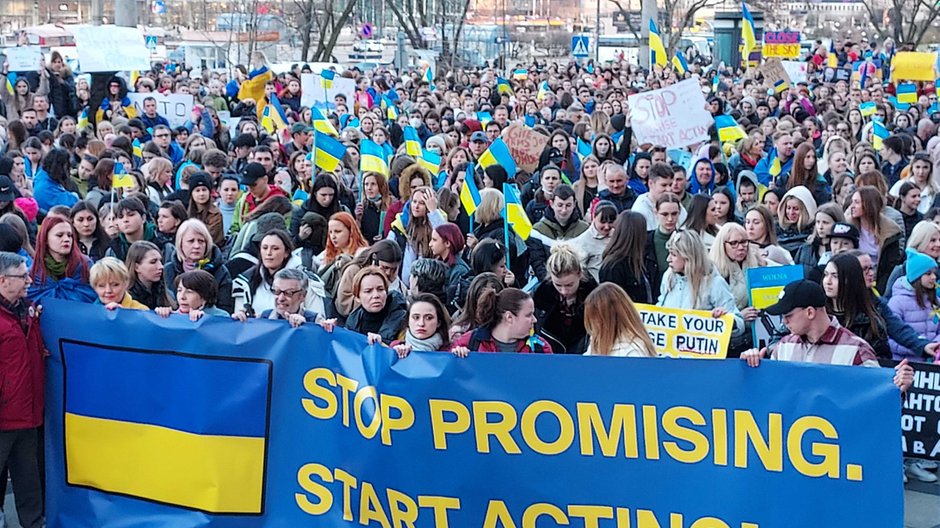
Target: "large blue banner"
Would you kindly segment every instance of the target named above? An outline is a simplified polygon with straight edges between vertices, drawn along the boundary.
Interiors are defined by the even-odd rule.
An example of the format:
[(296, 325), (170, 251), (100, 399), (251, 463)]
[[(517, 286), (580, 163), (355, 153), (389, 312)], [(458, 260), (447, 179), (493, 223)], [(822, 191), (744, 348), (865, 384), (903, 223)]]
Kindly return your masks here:
[(350, 526), (403, 527), (785, 528), (819, 526), (902, 527), (900, 397), (890, 370), (765, 362), (755, 369), (738, 360), (712, 361), (497, 354), (473, 354), (463, 360), (444, 353), (420, 353), (400, 361), (390, 349), (366, 345), (364, 337), (338, 329), (331, 335), (312, 324), (295, 330), (280, 321), (252, 320), (244, 324), (210, 316), (195, 324), (180, 315), (161, 320), (153, 314), (50, 301), (41, 320), (49, 352), (46, 420), (47, 517), (50, 528), (153, 526), (233, 528), (244, 527)]

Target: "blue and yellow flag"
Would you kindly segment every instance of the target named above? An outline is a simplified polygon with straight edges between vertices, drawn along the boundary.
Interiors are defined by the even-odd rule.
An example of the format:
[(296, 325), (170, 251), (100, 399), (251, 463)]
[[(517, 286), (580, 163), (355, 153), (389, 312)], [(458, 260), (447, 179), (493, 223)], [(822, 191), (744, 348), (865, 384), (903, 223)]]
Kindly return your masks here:
[(253, 99), (259, 107), (262, 103), (264, 99), (265, 93), (264, 87), (267, 82), (274, 79), (274, 74), (266, 68), (261, 69), (253, 72), (249, 79), (243, 81), (239, 88), (237, 96), (238, 100), (243, 100), (247, 98)]
[(876, 112), (876, 105), (874, 101), (864, 102), (860, 103), (859, 108), (860, 112), (863, 117), (868, 117), (873, 116)]
[(315, 145), (315, 166), (329, 172), (333, 172), (346, 154), (346, 148), (344, 144), (330, 136), (315, 130), (314, 133), (315, 137), (314, 141)]
[(551, 92), (549, 85), (547, 81), (542, 81), (539, 86), (538, 93), (537, 91), (536, 99), (540, 101), (549, 93)]
[(274, 135), (276, 131), (276, 127), (273, 120), (271, 106), (267, 104), (262, 111), (260, 120), (260, 124), (263, 129), (270, 135)]
[(582, 138), (578, 137), (577, 140), (577, 154), (580, 160), (582, 160), (588, 156), (592, 154), (592, 147), (590, 143), (583, 140)]
[(426, 82), (430, 85), (433, 85), (434, 79), (434, 75), (432, 67), (428, 66), (425, 71), (423, 78), (425, 82)]
[(325, 89), (329, 89), (332, 87), (335, 76), (335, 71), (328, 69), (323, 69), (320, 74), (321, 80), (321, 87)]
[(438, 153), (432, 150), (422, 149), (422, 155), (416, 158), (417, 163), (429, 171), (433, 177), (437, 177), (440, 172), (440, 167), (442, 159)]
[(90, 126), (90, 123), (88, 117), (88, 109), (86, 106), (78, 116), (77, 124), (77, 128), (80, 130), (84, 129)]
[(533, 227), (525, 211), (520, 198), (513, 186), (507, 183), (503, 183), (503, 190), (505, 203), (504, 214), (507, 230), (510, 226), (522, 240), (527, 240), (531, 233)]
[(369, 172), (379, 172), (388, 178), (389, 172), (389, 166), (385, 156), (385, 151), (381, 146), (372, 141), (367, 139), (363, 139), (360, 145), (360, 170), (362, 173)]
[(940, 97), (940, 79), (936, 79), (938, 80), (935, 80), (935, 92), (938, 97)]
[(317, 107), (311, 107), (311, 120), (314, 128), (322, 133), (334, 136), (338, 136), (338, 133), (332, 122), (327, 119)]
[(479, 165), (484, 169), (493, 165), (500, 165), (505, 169), (510, 179), (515, 177), (517, 170), (517, 166), (507, 146), (502, 138), (497, 138), (480, 157), (478, 160)]
[(748, 137), (744, 130), (735, 120), (732, 116), (725, 114), (723, 115), (715, 116), (715, 124), (720, 142), (736, 141), (736, 140)]
[(756, 37), (756, 33), (754, 21), (748, 9), (746, 4), (742, 1), (742, 12), (743, 16), (742, 23), (743, 55), (743, 61), (747, 64), (751, 52), (755, 50), (757, 45)]
[(9, 72), (6, 76), (6, 89), (10, 95), (15, 95), (14, 86), (16, 82), (17, 76), (15, 72)]
[[(271, 371), (270, 362), (112, 349), (70, 342), (63, 344), (63, 361), (68, 367), (65, 373), (64, 440), (68, 484), (214, 514), (262, 514), (268, 427)], [(177, 378), (182, 371), (198, 386), (199, 399), (162, 381)]]
[(464, 184), (460, 192), (460, 200), (464, 209), (468, 215), (472, 215), (481, 202), (481, 196), (474, 177), (474, 165), (471, 163), (467, 165), (465, 176)]
[(121, 188), (130, 188), (135, 187), (136, 183), (131, 175), (126, 170), (123, 163), (114, 163), (114, 171), (112, 181), (112, 188), (116, 189)]
[(476, 112), (476, 118), (484, 127), (493, 120), (492, 113), (485, 111)]
[(649, 36), (650, 64), (653, 65), (666, 66), (667, 62), (667, 54), (663, 42), (653, 19), (649, 19)]
[(134, 139), (132, 143), (132, 148), (134, 158), (142, 159), (142, 147), (139, 139)]
[(521, 69), (515, 69), (512, 74), (512, 79), (522, 81), (527, 80), (528, 76), (528, 70), (519, 68)]
[(676, 70), (679, 75), (683, 75), (690, 70), (687, 62), (682, 52), (677, 50), (672, 60), (672, 63)]
[(838, 68), (838, 57), (835, 50), (834, 45), (834, 39), (830, 39), (830, 46), (827, 55), (827, 66), (831, 68)]
[(416, 159), (422, 155), (422, 145), (417, 130), (412, 126), (408, 125), (403, 128), (403, 136), (407, 154)]
[(269, 106), (273, 109), (270, 116), (274, 125), (275, 129), (279, 131), (288, 128), (288, 119), (285, 110), (276, 95), (272, 93), (269, 97), (270, 98), (270, 102)]
[(774, 84), (773, 88), (775, 93), (780, 93), (787, 89), (789, 85), (785, 79), (778, 79)]
[(890, 134), (886, 127), (878, 120), (872, 120), (872, 146), (877, 150), (882, 148), (884, 139), (888, 138)]
[(380, 102), (381, 108), (386, 111), (386, 118), (390, 121), (396, 121), (400, 115), (399, 109), (395, 106), (394, 102), (384, 95), (382, 95)]
[(897, 86), (897, 99), (899, 103), (915, 104), (917, 101), (917, 85), (913, 83), (902, 83)]
[(503, 95), (514, 96), (514, 91), (509, 81), (506, 79), (497, 76), (496, 86), (499, 94)]

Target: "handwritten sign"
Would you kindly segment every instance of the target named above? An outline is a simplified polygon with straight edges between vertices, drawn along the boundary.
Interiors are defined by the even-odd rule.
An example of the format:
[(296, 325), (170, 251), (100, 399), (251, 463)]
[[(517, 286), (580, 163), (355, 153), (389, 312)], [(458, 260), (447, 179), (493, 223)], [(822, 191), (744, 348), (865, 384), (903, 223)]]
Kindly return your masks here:
[(803, 83), (807, 83), (807, 63), (799, 61), (780, 61), (783, 67), (794, 84)]
[(800, 45), (800, 33), (791, 31), (765, 31), (763, 35), (763, 42), (762, 53), (765, 58), (795, 58), (799, 57), (801, 52)]
[(786, 87), (789, 87), (792, 83), (791, 79), (779, 58), (770, 58), (760, 68), (760, 72), (764, 79), (764, 85), (768, 88), (774, 89), (777, 93)]
[(301, 105), (309, 107), (315, 106), (321, 109), (336, 110), (335, 97), (341, 95), (345, 96), (348, 108), (352, 111), (352, 105), (355, 100), (355, 81), (337, 74), (333, 80), (332, 86), (324, 90), (321, 83), (321, 78), (319, 73), (306, 73), (301, 75)]
[(40, 68), (42, 59), (42, 52), (40, 46), (22, 46), (3, 49), (3, 52), (9, 65), (9, 71), (16, 72), (29, 72), (36, 71)]
[[(791, 265), (787, 266), (773, 266), (747, 269), (747, 281), (749, 293), (749, 305), (761, 311), (779, 301), (779, 294), (789, 282), (800, 280), (804, 277), (803, 267), (799, 265)], [(770, 337), (778, 333), (786, 331), (782, 321), (782, 316), (772, 316), (762, 311), (752, 328), (754, 347), (763, 348), (770, 342)]]
[(141, 30), (135, 27), (121, 27), (112, 25), (90, 26), (80, 26), (69, 26), (74, 37), (79, 54), (79, 60), (80, 68), (83, 73), (145, 70), (150, 68), (151, 54), (145, 44), (144, 36)]
[(153, 97), (157, 104), (157, 113), (167, 119), (172, 127), (183, 126), (192, 118), (192, 114), (194, 102), (193, 96), (188, 94), (161, 94), (157, 92), (153, 93), (132, 93), (127, 94), (131, 101), (137, 109), (139, 115), (144, 115), (144, 99)]
[(719, 318), (715, 318), (707, 311), (666, 308), (643, 304), (636, 304), (645, 327), (659, 355), (675, 357), (710, 359), (722, 359), (726, 357), (734, 322), (734, 315), (726, 314)]
[(712, 116), (706, 109), (706, 104), (698, 80), (692, 78), (664, 88), (631, 95), (628, 100), (632, 113), (632, 124), (638, 143), (648, 143), (669, 148), (678, 148), (694, 144), (708, 139), (708, 130), (713, 122)]
[(504, 130), (502, 136), (512, 156), (518, 167), (530, 173), (534, 172), (538, 166), (539, 158), (548, 142), (548, 137), (532, 129), (520, 124), (512, 124)]
[(903, 452), (905, 457), (940, 460), (940, 411), (937, 404), (940, 399), (940, 365), (914, 362), (914, 381), (904, 400), (901, 419), (903, 439)]

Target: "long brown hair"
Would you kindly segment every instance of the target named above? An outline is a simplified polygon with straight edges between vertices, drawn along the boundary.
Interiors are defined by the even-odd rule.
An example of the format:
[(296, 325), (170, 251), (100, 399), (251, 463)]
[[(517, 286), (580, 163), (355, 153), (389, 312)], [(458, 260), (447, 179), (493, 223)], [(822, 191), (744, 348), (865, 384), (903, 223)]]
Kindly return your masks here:
[(857, 219), (853, 217), (849, 220), (860, 229), (861, 229), (866, 222), (870, 227), (879, 245), (883, 242), (884, 235), (881, 224), (881, 214), (885, 204), (884, 198), (877, 188), (871, 186), (863, 186), (856, 189), (856, 193), (859, 195), (862, 207), (862, 217)]
[(598, 355), (609, 355), (618, 340), (628, 340), (644, 349), (647, 356), (656, 357), (656, 350), (643, 324), (638, 311), (630, 298), (620, 286), (606, 281), (593, 290), (586, 298), (584, 317), (585, 329), (590, 336), (592, 352)]
[(637, 280), (644, 275), (644, 258), (647, 239), (646, 220), (641, 214), (631, 211), (624, 211), (619, 215), (610, 240), (603, 253), (601, 267), (615, 264), (622, 261), (626, 263)]
[(814, 148), (810, 143), (801, 143), (797, 148), (792, 167), (790, 176), (787, 183), (787, 190), (791, 189), (798, 186), (804, 186), (812, 191), (816, 189), (818, 177), (818, 157), (810, 170), (806, 170), (803, 165), (805, 157), (810, 154), (816, 156)]

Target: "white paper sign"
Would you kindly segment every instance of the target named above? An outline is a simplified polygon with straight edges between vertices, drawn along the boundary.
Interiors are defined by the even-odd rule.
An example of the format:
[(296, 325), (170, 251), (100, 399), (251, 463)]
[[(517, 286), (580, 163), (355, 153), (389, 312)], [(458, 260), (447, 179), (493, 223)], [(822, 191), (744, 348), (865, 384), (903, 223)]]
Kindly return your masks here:
[(96, 72), (147, 70), (151, 67), (150, 59), (151, 55), (145, 44), (143, 32), (139, 29), (131, 27), (122, 27), (110, 25), (100, 26), (70, 26), (69, 29), (74, 36), (79, 55), (80, 68), (83, 73)]
[(355, 90), (355, 80), (343, 77), (337, 73), (333, 80), (331, 87), (324, 92), (321, 82), (319, 72), (315, 73), (305, 73), (301, 75), (301, 87), (302, 91), (301, 100), (301, 105), (308, 107), (312, 107), (325, 108), (329, 110), (335, 110), (335, 96), (341, 94), (346, 96), (347, 106), (351, 106), (354, 100)]
[(669, 148), (678, 148), (694, 144), (709, 139), (708, 130), (713, 122), (712, 115), (705, 109), (706, 103), (697, 78), (692, 78), (664, 88), (631, 95), (628, 100), (631, 110), (633, 131), (639, 143), (648, 143)]
[(783, 66), (793, 84), (802, 83), (807, 83), (807, 63), (799, 61), (781, 61)]
[(38, 71), (41, 65), (42, 53), (40, 46), (22, 46), (20, 47), (13, 47), (4, 49), (3, 52), (9, 65), (9, 71), (16, 72), (29, 72)]
[(139, 93), (129, 92), (128, 96), (137, 109), (139, 115), (145, 115), (143, 100), (151, 96), (156, 100), (157, 106), (157, 113), (167, 119), (172, 127), (183, 126), (192, 116), (194, 101), (193, 96), (188, 94), (171, 94), (165, 95), (158, 93)]

